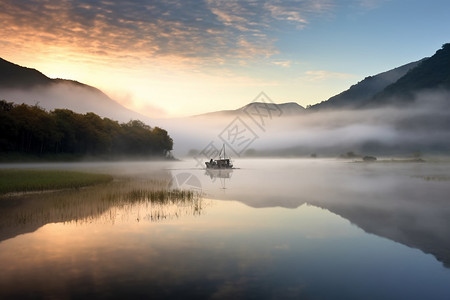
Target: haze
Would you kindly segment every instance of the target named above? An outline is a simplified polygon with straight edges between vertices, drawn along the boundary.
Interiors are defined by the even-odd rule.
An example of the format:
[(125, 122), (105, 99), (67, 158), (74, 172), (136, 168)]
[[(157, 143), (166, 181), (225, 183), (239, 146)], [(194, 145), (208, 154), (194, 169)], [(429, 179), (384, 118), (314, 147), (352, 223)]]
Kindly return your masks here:
[[(434, 92), (422, 92), (415, 96), (415, 102), (407, 106), (385, 106), (381, 108), (314, 112), (308, 110), (295, 116), (283, 115), (264, 118), (265, 123), (263, 128), (259, 127), (248, 115), (241, 111), (231, 113), (216, 114), (212, 116), (206, 115), (181, 119), (161, 120), (157, 121), (168, 129), (175, 141), (174, 148), (175, 155), (179, 157), (186, 157), (201, 156), (202, 151), (211, 143), (217, 148), (221, 148), (224, 143), (229, 146), (229, 154), (235, 157), (262, 156), (297, 157), (309, 156), (313, 154), (320, 156), (335, 157), (350, 151), (365, 155), (405, 155), (409, 156), (415, 153), (440, 155), (446, 153), (450, 147), (450, 134), (448, 130), (450, 117), (447, 100), (449, 96), (448, 92)], [(252, 142), (233, 150), (233, 140), (228, 138), (227, 128), (236, 121), (236, 117), (240, 119), (256, 137)], [(245, 130), (242, 124), (238, 130)]]

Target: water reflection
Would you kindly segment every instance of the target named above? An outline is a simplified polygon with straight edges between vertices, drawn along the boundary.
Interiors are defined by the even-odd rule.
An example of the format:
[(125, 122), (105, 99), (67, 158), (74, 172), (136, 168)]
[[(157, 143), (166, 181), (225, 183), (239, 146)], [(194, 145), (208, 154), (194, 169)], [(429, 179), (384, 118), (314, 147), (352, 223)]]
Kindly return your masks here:
[(450, 192), (450, 182), (442, 179), (450, 178), (449, 163), (430, 163), (390, 164), (386, 163), (374, 164), (357, 164), (349, 162), (304, 160), (266, 160), (263, 168), (255, 166), (261, 162), (254, 160), (244, 161), (242, 170), (235, 170), (233, 178), (227, 177), (228, 190), (226, 194), (216, 192), (215, 187), (206, 181), (202, 182), (205, 190), (213, 197), (225, 200), (236, 200), (254, 208), (276, 207), (296, 208), (306, 203), (324, 208), (345, 218), (368, 232), (432, 254), (448, 268), (450, 268), (450, 207), (448, 199)]
[[(0, 262), (6, 263), (0, 275), (0, 296), (22, 298), (30, 295), (42, 298), (99, 298), (204, 299), (291, 299), (308, 298), (331, 299), (446, 299), (450, 294), (448, 290), (449, 273), (444, 273), (431, 257), (372, 235), (368, 235), (342, 218), (323, 209), (305, 204), (293, 211), (280, 208), (254, 209), (237, 202), (217, 201), (199, 218), (192, 216), (166, 222), (126, 222), (112, 225), (103, 223), (54, 223), (44, 226), (32, 234), (23, 235), (0, 243)], [(126, 215), (126, 207), (118, 211)]]
[[(191, 169), (189, 164), (180, 162), (175, 171), (165, 172), (164, 176), (151, 179), (147, 175), (131, 180), (120, 180), (108, 185), (72, 191), (19, 196), (10, 201), (0, 201), (0, 226), (2, 233), (0, 244), (0, 298), (130, 298), (175, 299), (185, 298), (240, 299), (252, 298), (263, 299), (450, 299), (450, 272), (448, 268), (450, 228), (449, 184), (449, 164), (409, 164), (405, 165), (359, 164), (338, 161), (304, 160), (242, 160), (239, 168), (227, 174), (211, 174), (201, 169)], [(179, 194), (157, 193), (173, 182), (175, 176), (178, 183), (201, 187), (204, 198)], [(226, 190), (222, 189), (219, 179), (226, 179)], [(438, 258), (447, 268), (433, 258)]]
[(45, 224), (58, 222), (95, 223), (103, 223), (107, 222), (113, 224), (119, 221), (127, 220), (152, 222), (178, 218), (185, 215), (200, 215), (204, 207), (204, 203), (199, 192), (179, 189), (167, 190), (168, 182), (164, 177), (157, 179), (145, 179), (129, 178), (118, 180), (112, 183), (74, 190), (68, 190), (49, 192), (11, 195), (0, 198), (0, 241), (25, 233), (34, 231)]
[(231, 179), (233, 173), (233, 169), (205, 169), (205, 175), (209, 176), (211, 180), (211, 182), (215, 182), (217, 181), (219, 182), (222, 189), (226, 189), (227, 187), (227, 180)]

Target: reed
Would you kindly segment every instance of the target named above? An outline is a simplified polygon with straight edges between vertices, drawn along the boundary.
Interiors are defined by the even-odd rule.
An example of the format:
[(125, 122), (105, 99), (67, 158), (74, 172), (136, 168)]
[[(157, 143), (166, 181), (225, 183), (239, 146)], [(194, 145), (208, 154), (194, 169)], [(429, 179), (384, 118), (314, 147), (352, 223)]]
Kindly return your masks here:
[(56, 190), (50, 193), (12, 193), (0, 195), (0, 241), (48, 223), (65, 222), (75, 222), (79, 224), (88, 223), (114, 223), (128, 217), (132, 221), (146, 221), (154, 222), (172, 219), (190, 215), (197, 216), (203, 213), (205, 206), (201, 193), (197, 191), (170, 189), (170, 175), (159, 174), (152, 178), (137, 178), (117, 177), (112, 181), (79, 189), (64, 189)]

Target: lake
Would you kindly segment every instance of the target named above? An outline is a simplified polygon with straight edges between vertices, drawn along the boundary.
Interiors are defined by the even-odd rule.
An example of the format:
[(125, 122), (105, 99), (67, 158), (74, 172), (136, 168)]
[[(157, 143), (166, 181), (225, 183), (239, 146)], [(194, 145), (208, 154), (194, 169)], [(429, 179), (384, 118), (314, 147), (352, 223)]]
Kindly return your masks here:
[[(24, 167), (87, 170), (114, 174), (118, 179), (109, 185), (73, 190), (17, 195), (0, 200), (0, 298), (90, 298), (217, 299), (450, 299), (450, 161), (421, 162), (384, 162), (366, 163), (332, 159), (236, 159), (234, 170), (210, 172), (197, 167), (194, 160), (175, 162), (143, 162), (4, 165), (0, 167)], [(144, 196), (123, 197), (127, 186), (137, 181), (140, 189), (148, 185), (162, 185), (195, 191), (197, 197), (155, 202)]]

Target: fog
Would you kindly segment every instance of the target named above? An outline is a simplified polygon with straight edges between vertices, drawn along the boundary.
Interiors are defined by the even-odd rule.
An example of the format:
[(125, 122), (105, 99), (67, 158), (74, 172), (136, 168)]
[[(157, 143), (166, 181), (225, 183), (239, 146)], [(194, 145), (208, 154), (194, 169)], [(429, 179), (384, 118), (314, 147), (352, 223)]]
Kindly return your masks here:
[(37, 105), (49, 111), (56, 109), (68, 109), (80, 113), (93, 112), (101, 117), (105, 117), (122, 122), (127, 122), (133, 119), (139, 119), (147, 123), (151, 121), (149, 118), (128, 109), (111, 99), (107, 95), (95, 88), (84, 85), (71, 81), (63, 81), (56, 80), (50, 84), (43, 86), (38, 86), (28, 89), (0, 89), (0, 99), (19, 104)]
[(166, 129), (174, 141), (173, 156), (181, 158), (203, 155), (208, 145), (219, 148), (225, 143), (230, 150), (229, 154), (235, 157), (263, 156), (298, 157), (314, 155), (334, 157), (350, 151), (363, 155), (410, 155), (414, 153), (448, 154), (450, 150), (450, 92), (429, 91), (416, 94), (413, 102), (404, 103), (396, 99), (387, 102), (397, 104), (380, 108), (312, 111), (308, 110), (294, 114), (279, 114), (261, 107), (257, 112), (238, 110), (183, 118), (161, 119), (152, 119), (127, 109), (114, 101), (97, 89), (80, 85), (75, 82), (58, 81), (50, 86), (33, 88), (29, 90), (0, 90), (0, 98), (17, 103), (36, 104), (48, 110), (59, 108), (66, 108), (79, 113), (93, 112), (101, 116), (124, 122), (134, 119), (138, 119), (153, 127), (158, 126)]
[[(219, 149), (225, 142), (234, 152), (229, 153), (235, 156), (308, 156), (312, 154), (327, 156), (334, 156), (351, 151), (365, 155), (410, 155), (414, 153), (449, 154), (450, 148), (450, 117), (449, 102), (450, 94), (446, 92), (425, 92), (415, 96), (415, 102), (379, 108), (307, 112), (294, 116), (275, 116), (261, 110), (260, 115), (251, 117), (243, 112), (236, 111), (234, 115), (229, 113), (212, 117), (202, 116), (180, 119), (162, 120), (163, 127), (167, 128), (175, 143), (174, 152), (178, 157), (197, 155), (211, 142)], [(236, 139), (232, 129), (234, 133), (242, 132), (242, 140)], [(238, 144), (250, 138), (252, 142)]]

